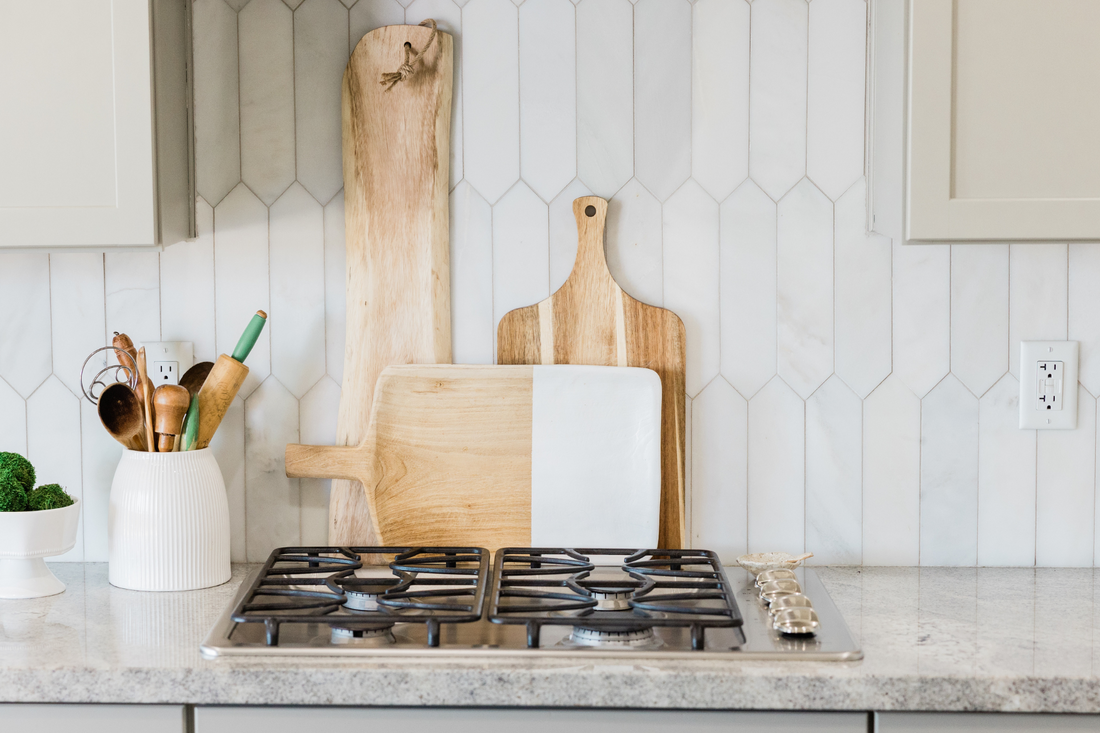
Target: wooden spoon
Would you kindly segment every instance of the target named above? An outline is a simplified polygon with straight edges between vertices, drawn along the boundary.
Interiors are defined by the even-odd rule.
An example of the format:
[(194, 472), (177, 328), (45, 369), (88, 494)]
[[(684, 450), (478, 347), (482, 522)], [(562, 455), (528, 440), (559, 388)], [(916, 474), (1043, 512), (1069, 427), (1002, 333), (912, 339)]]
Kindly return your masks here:
[(155, 418), (153, 410), (152, 399), (153, 388), (147, 375), (145, 346), (138, 349), (137, 360), (138, 377), (140, 382), (142, 404), (144, 408), (146, 443), (150, 452), (156, 452), (156, 446), (153, 427)]
[(214, 362), (201, 362), (195, 364), (185, 372), (180, 380), (179, 385), (185, 388), (191, 397), (197, 396), (201, 388), (214, 365)]
[(100, 396), (97, 410), (102, 423), (110, 435), (120, 443), (132, 450), (147, 451), (144, 435), (144, 424), (141, 406), (133, 390), (125, 383), (116, 383), (107, 387)]
[(177, 439), (181, 432), (182, 422), (190, 404), (190, 396), (184, 387), (177, 385), (160, 385), (154, 392), (153, 400), (158, 438), (157, 451), (162, 452), (171, 452)]

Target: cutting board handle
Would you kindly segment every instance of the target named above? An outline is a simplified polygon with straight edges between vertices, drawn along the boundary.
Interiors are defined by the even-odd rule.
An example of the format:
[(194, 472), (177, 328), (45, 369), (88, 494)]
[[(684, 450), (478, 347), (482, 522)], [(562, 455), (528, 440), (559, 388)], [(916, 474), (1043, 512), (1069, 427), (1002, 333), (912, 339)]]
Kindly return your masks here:
[(573, 210), (578, 230), (578, 248), (573, 273), (603, 272), (610, 276), (607, 266), (604, 245), (604, 234), (608, 203), (605, 199), (595, 196), (587, 196), (573, 200)]
[(370, 475), (371, 453), (370, 448), (363, 446), (319, 446), (296, 444), (287, 444), (285, 458), (286, 476), (293, 478), (312, 478), (361, 480)]

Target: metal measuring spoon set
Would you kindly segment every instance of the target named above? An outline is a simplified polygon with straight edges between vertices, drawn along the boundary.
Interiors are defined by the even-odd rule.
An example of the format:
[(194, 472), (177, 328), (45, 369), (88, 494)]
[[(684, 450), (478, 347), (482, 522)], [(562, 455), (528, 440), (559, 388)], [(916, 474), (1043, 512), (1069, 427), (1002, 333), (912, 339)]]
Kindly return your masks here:
[(760, 598), (767, 606), (773, 622), (773, 628), (781, 634), (804, 636), (814, 634), (819, 625), (819, 620), (810, 600), (802, 591), (796, 575), (792, 570), (784, 569), (763, 571), (755, 578)]

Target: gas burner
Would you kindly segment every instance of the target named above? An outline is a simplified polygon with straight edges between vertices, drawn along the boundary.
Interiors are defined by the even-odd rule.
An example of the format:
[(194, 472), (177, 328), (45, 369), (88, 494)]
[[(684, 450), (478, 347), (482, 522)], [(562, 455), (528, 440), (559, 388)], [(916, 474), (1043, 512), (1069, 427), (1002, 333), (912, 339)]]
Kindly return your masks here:
[(331, 638), (333, 643), (346, 643), (354, 640), (373, 639), (380, 639), (393, 643), (395, 640), (392, 630), (394, 624), (367, 628), (355, 628), (333, 627), (331, 630)]
[[(240, 599), (229, 618), (236, 624), (263, 624), (266, 646), (278, 646), (281, 626), (301, 624), (327, 624), (332, 630), (332, 639), (342, 641), (384, 637), (396, 623), (425, 625), (428, 647), (439, 646), (441, 624), (473, 623), (482, 617), (488, 572), (488, 553), (480, 548), (308, 547), (276, 549)], [(394, 557), (388, 565), (363, 568), (362, 555)]]
[[(729, 628), (743, 625), (733, 589), (715, 553), (703, 550), (650, 550), (546, 548), (502, 548), (497, 553), (488, 619), (495, 624), (525, 624), (528, 648), (541, 646), (541, 626), (574, 626), (570, 639), (575, 645), (596, 646), (606, 645), (635, 646), (655, 643), (654, 627), (676, 627), (689, 630), (692, 650), (704, 650), (706, 628)], [(595, 565), (593, 557), (610, 558), (621, 557), (618, 565)]]
[(624, 630), (608, 630), (587, 628), (582, 626), (574, 626), (569, 637), (570, 641), (579, 646), (614, 648), (629, 647), (643, 647), (660, 645), (656, 636), (652, 627), (643, 627)]
[(607, 589), (587, 588), (591, 595), (597, 601), (596, 610), (601, 611), (628, 611), (630, 608), (630, 601), (633, 596), (633, 591), (626, 591)]
[(379, 610), (378, 602), (379, 594), (371, 592), (363, 592), (345, 588), (344, 592), (347, 599), (344, 604), (345, 608), (357, 611), (375, 611)]

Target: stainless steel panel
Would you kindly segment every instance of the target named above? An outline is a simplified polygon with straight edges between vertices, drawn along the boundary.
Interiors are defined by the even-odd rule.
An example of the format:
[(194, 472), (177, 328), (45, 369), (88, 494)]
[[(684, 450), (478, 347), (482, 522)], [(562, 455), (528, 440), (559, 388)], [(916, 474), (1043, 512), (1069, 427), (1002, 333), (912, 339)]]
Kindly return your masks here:
[[(200, 648), (207, 658), (231, 655), (292, 656), (345, 656), (387, 659), (406, 657), (534, 657), (565, 659), (584, 658), (773, 660), (778, 659), (834, 661), (860, 660), (863, 654), (852, 638), (842, 617), (814, 570), (799, 568), (798, 577), (804, 591), (817, 611), (821, 624), (817, 636), (805, 638), (784, 637), (772, 630), (768, 611), (759, 599), (751, 575), (738, 568), (726, 568), (731, 582), (738, 588), (737, 601), (744, 619), (744, 628), (707, 629), (705, 650), (691, 651), (689, 629), (656, 628), (660, 646), (640, 648), (581, 647), (567, 643), (570, 627), (542, 627), (540, 649), (526, 647), (526, 631), (523, 625), (497, 625), (484, 620), (475, 623), (442, 625), (440, 646), (432, 649), (426, 645), (426, 629), (421, 624), (396, 625), (391, 636), (362, 639), (349, 639), (334, 643), (331, 629), (325, 624), (287, 624), (281, 631), (278, 647), (265, 646), (263, 624), (238, 624), (230, 620), (230, 610), (237, 605), (240, 596), (228, 607)], [(251, 584), (252, 576), (242, 586), (241, 594)]]

